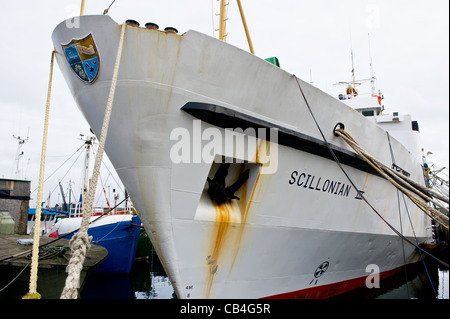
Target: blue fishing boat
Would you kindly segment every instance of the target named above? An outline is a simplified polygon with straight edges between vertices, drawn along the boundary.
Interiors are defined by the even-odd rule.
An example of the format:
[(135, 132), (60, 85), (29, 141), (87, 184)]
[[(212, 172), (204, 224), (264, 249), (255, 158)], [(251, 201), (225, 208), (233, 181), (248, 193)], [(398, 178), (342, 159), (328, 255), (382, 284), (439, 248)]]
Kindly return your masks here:
[[(94, 207), (91, 212), (91, 216), (88, 231), (88, 235), (93, 237), (91, 243), (101, 246), (107, 249), (108, 255), (107, 259), (94, 271), (98, 273), (114, 273), (118, 274), (129, 273), (133, 266), (137, 249), (141, 224), (140, 218), (131, 209), (118, 207), (120, 203), (113, 208), (110, 207), (108, 199), (107, 200), (108, 207)], [(88, 188), (88, 180), (90, 151), (95, 139), (94, 137), (87, 137), (86, 139), (82, 139), (85, 143), (86, 154), (85, 156), (83, 193), (80, 195), (77, 203), (71, 203), (69, 194), (69, 203), (66, 202), (64, 192), (60, 181), (59, 184), (63, 201), (62, 205), (52, 210), (42, 210), (45, 212), (43, 216), (47, 216), (47, 211), (53, 213), (52, 218), (44, 217), (45, 223), (41, 223), (42, 235), (57, 238), (62, 238), (71, 239), (76, 232), (80, 229), (83, 215), (83, 197)], [(60, 216), (64, 214), (61, 219), (55, 216)], [(126, 201), (128, 197), (126, 194)]]
[[(106, 248), (108, 252), (108, 256), (104, 262), (94, 271), (97, 273), (129, 273), (133, 267), (140, 235), (141, 221), (138, 215), (126, 214), (116, 214), (110, 215), (95, 216), (91, 217), (91, 222), (88, 229), (88, 235), (93, 237), (92, 243)], [(59, 220), (52, 228), (50, 237), (63, 237), (67, 239), (71, 239), (81, 226), (82, 217), (73, 217)]]

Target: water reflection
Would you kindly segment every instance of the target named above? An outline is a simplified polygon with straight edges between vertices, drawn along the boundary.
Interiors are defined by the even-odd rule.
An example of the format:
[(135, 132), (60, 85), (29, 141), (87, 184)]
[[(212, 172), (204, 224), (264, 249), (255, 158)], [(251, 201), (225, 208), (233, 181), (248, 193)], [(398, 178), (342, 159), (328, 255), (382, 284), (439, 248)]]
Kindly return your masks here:
[[(153, 259), (148, 260), (136, 261), (132, 272), (128, 275), (119, 275), (93, 274), (86, 281), (81, 293), (81, 299), (172, 299), (176, 298), (172, 285), (156, 255)], [(440, 269), (438, 264), (430, 262), (427, 265), (428, 275), (422, 263), (419, 263), (411, 267), (395, 276), (385, 279), (380, 282), (380, 288), (369, 289), (364, 287), (340, 296), (335, 299), (449, 299), (449, 276), (448, 269)]]
[(441, 299), (449, 299), (449, 270), (443, 270), (439, 272), (439, 282), (440, 284), (438, 292), (438, 298)]
[(153, 260), (136, 260), (131, 273), (126, 275), (106, 274), (92, 274), (86, 281), (80, 295), (81, 299), (169, 299), (176, 298), (173, 288), (161, 264), (157, 258)]
[(134, 289), (134, 295), (136, 299), (169, 299), (176, 298), (174, 291), (169, 279), (164, 270), (159, 260), (156, 262), (147, 261), (136, 261), (132, 272), (131, 277)]
[(449, 292), (448, 273), (448, 269), (441, 269), (439, 265), (435, 262), (430, 261), (426, 263), (426, 269), (423, 263), (418, 263), (403, 270), (396, 275), (380, 281), (380, 288), (371, 288), (363, 287), (342, 295), (335, 297), (335, 299), (448, 299)]
[(133, 286), (129, 274), (113, 274), (115, 275), (107, 274), (98, 274), (94, 273), (89, 276), (82, 288), (80, 296), (81, 299), (134, 299)]

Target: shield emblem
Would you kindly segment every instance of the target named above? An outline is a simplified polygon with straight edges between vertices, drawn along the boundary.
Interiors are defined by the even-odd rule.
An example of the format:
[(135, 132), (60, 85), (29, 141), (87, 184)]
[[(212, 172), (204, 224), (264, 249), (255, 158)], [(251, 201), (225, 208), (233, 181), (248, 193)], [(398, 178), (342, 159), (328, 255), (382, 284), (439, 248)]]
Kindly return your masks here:
[(97, 77), (100, 67), (100, 61), (99, 56), (92, 34), (90, 34), (83, 39), (75, 40), (75, 39), (71, 41), (67, 44), (62, 46), (65, 55), (70, 66), (73, 71), (83, 82), (88, 83), (93, 83)]

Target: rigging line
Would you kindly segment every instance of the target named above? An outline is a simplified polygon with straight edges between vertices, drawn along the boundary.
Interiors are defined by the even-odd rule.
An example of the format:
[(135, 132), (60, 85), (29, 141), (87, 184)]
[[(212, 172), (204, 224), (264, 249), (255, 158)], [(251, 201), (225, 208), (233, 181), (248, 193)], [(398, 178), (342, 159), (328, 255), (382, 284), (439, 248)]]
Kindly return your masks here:
[[(48, 179), (52, 177), (58, 170), (72, 158), (75, 154), (81, 150), (84, 145), (84, 143), (80, 148), (75, 151), (69, 158), (68, 157), (64, 163), (63, 163), (47, 177), (44, 181), (44, 182), (48, 181)], [(30, 193), (32, 194), (39, 188), (37, 187)], [(78, 158), (80, 156), (79, 154)]]
[[(82, 153), (81, 151), (80, 153), (73, 163), (72, 164), (64, 175), (61, 179), (60, 181), (64, 180), (64, 179), (70, 171), (74, 165), (75, 165)], [(51, 192), (53, 193), (54, 192), (56, 188), (58, 188), (59, 185), (57, 184)]]
[[(115, 226), (106, 234), (101, 238), (94, 241), (93, 239), (92, 243), (94, 244), (98, 244), (99, 243), (109, 236), (120, 224), (126, 222), (124, 223), (128, 222), (123, 220), (121, 221), (116, 222)], [(130, 230), (135, 224), (132, 223), (132, 220), (130, 220)], [(127, 215), (123, 215), (125, 219), (125, 217)], [(109, 240), (111, 239), (110, 237)]]
[(18, 275), (2, 288), (0, 289), (0, 293), (12, 284), (16, 279), (20, 277), (20, 276), (28, 267), (31, 263), (31, 260), (30, 262), (26, 264), (24, 268), (18, 273)]
[[(405, 247), (403, 239), (401, 242), (402, 246), (403, 259), (404, 263), (404, 270), (406, 285), (407, 295), (409, 299), (410, 296), (408, 281), (408, 276), (406, 268), (407, 262), (406, 264)], [(400, 198), (399, 190), (397, 188), (397, 200), (399, 216), (400, 226), (400, 230), (403, 235), (403, 224), (401, 211)], [(390, 151), (392, 162), (395, 166), (396, 164), (395, 158), (394, 156), (390, 139), (390, 136), (388, 131), (386, 131), (387, 137), (389, 144)], [(416, 239), (416, 244), (417, 242), (417, 237)]]
[[(402, 191), (402, 196), (404, 204), (407, 214), (413, 233), (417, 246), (419, 245), (415, 231), (411, 218), (408, 207), (406, 201), (405, 195)], [(420, 257), (425, 269), (427, 276), (432, 288), (435, 295), (436, 296), (438, 295), (432, 281), (430, 276), (424, 259), (422, 253), (420, 249), (419, 251)]]
[[(403, 266), (404, 269), (405, 281), (407, 293), (408, 298), (410, 298), (410, 295), (408, 281), (408, 276), (406, 267), (407, 267), (405, 251), (404, 241), (402, 240), (401, 239), (403, 257), (404, 267)], [(397, 191), (397, 200), (399, 216), (400, 226), (400, 230), (403, 235), (403, 225), (401, 213), (400, 196), (398, 188)]]
[(332, 156), (344, 174), (352, 185), (356, 190), (358, 194), (366, 203), (380, 218), (393, 232), (406, 241), (418, 249), (422, 251), (436, 260), (445, 266), (449, 268), (449, 264), (437, 258), (413, 243), (408, 239), (401, 234), (386, 220), (381, 215), (368, 201), (364, 196), (362, 192), (357, 188), (353, 181), (342, 166), (340, 162), (337, 158), (334, 152), (331, 148), (320, 127), (312, 111), (301, 87), (297, 77), (293, 75), (296, 81), (302, 95), (305, 101), (307, 107), (321, 135), (326, 145)]
[[(101, 171), (99, 174), (99, 178), (101, 183), (101, 187), (105, 195), (106, 200), (108, 207), (109, 209), (110, 207), (110, 206), (108, 198), (107, 198), (105, 189), (103, 180), (101, 176)], [(97, 190), (96, 189), (96, 193), (98, 196), (96, 202), (94, 197), (95, 205), (93, 206), (97, 206), (102, 196), (102, 192), (97, 192)], [(97, 156), (95, 151), (94, 146), (92, 149), (94, 157), (96, 157)], [(105, 167), (103, 160), (102, 159), (102, 163)], [(108, 176), (107, 180), (105, 182), (108, 180), (109, 176)]]
[[(418, 241), (408, 208), (405, 196), (402, 191), (402, 196), (404, 204), (407, 214), (411, 227), (415, 240), (416, 244), (419, 245)], [(423, 257), (421, 251), (419, 250), (420, 257), (423, 264), (430, 283), (432, 288), (435, 295), (436, 296), (437, 294), (433, 284)], [(389, 144), (390, 151), (393, 164), (396, 164), (389, 133), (390, 132), (386, 131), (387, 137)], [(403, 232), (403, 228), (401, 216), (400, 197), (399, 191), (397, 188), (398, 209), (399, 208), (400, 223), (402, 234)], [(405, 270), (406, 284), (408, 295), (409, 297), (409, 289), (407, 276), (406, 269), (406, 260), (405, 263)], [(402, 241), (403, 255), (405, 261), (404, 241)]]
[(111, 4), (109, 5), (107, 9), (105, 9), (103, 13), (104, 15), (108, 14), (108, 12), (111, 7), (115, 2), (117, 0), (113, 0)]
[[(402, 192), (402, 196), (405, 207), (407, 214), (413, 233), (417, 246), (419, 245), (415, 231), (413, 225), (409, 211), (406, 201), (405, 195)], [(436, 297), (437, 295), (437, 293), (434, 287), (433, 283), (429, 274), (428, 269), (424, 260), (421, 250), (419, 250), (420, 257), (423, 264), (428, 278), (432, 288), (435, 295)]]
[[(125, 190), (120, 186), (124, 184), (118, 181), (117, 180), (114, 175), (111, 171), (107, 164), (103, 161), (102, 162), (103, 167), (105, 167), (109, 173), (109, 174), (107, 178), (108, 180), (110, 175), (111, 176), (116, 184), (117, 184), (117, 188), (119, 188), (122, 193), (125, 194)], [(95, 147), (93, 147), (93, 151), (95, 155)], [(106, 179), (105, 184), (107, 181)]]

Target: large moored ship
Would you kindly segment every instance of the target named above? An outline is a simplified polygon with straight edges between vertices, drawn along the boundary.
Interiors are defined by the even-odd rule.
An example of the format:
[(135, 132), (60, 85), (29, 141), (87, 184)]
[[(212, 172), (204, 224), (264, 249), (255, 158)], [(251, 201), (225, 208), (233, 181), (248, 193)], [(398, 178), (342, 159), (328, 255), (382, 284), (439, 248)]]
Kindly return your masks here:
[[(364, 285), (374, 266), (384, 277), (394, 273), (404, 265), (420, 260), (417, 245), (432, 240), (431, 219), (407, 198), (399, 200), (397, 188), (350, 147), (336, 131), (340, 128), (355, 138), (360, 146), (388, 167), (393, 165), (415, 183), (424, 185), (424, 173), (416, 151), (409, 149), (376, 123), (345, 104), (280, 68), (276, 59), (265, 60), (220, 40), (195, 31), (178, 34), (175, 29), (158, 30), (154, 23), (141, 27), (130, 21), (124, 27), (107, 15), (79, 16), (79, 28), (68, 28), (65, 20), (55, 28), (53, 39), (57, 60), (77, 104), (96, 135), (100, 135), (110, 87), (116, 87), (105, 149), (134, 204), (179, 298), (322, 298), (332, 296)], [(121, 50), (117, 81), (112, 80), (117, 51)], [(405, 134), (416, 135), (417, 131), (410, 127)]]

